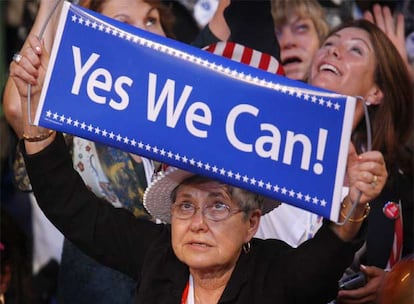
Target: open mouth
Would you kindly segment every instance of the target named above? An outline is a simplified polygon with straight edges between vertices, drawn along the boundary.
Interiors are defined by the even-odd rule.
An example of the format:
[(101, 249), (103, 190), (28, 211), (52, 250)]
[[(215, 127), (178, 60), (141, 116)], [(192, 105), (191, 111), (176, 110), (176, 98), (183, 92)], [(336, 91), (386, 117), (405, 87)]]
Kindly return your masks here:
[(337, 68), (334, 66), (330, 64), (325, 64), (327, 63), (323, 64), (319, 67), (319, 71), (326, 71), (334, 73), (336, 75), (340, 75), (340, 74)]
[(291, 64), (300, 63), (303, 61), (298, 57), (289, 57), (284, 60), (283, 59), (282, 65), (285, 66)]

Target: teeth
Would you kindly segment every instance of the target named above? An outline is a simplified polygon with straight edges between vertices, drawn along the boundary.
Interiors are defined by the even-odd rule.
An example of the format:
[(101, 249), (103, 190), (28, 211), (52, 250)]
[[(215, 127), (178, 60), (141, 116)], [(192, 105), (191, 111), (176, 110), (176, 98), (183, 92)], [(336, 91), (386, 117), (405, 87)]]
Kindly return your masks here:
[(191, 243), (194, 245), (206, 247), (207, 245), (203, 243)]
[(337, 69), (332, 65), (328, 64), (324, 64), (322, 65), (321, 65), (319, 70), (322, 71), (327, 70), (332, 72), (336, 74), (337, 75), (339, 75), (339, 73)]

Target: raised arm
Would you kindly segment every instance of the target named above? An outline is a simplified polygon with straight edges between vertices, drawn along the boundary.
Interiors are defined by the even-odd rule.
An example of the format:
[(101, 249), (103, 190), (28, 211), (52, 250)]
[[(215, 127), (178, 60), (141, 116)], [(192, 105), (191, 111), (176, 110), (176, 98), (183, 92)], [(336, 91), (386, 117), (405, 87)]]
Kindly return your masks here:
[[(39, 35), (48, 17), (56, 5), (58, 1), (60, 2), (51, 16), (51, 18), (44, 30), (43, 37), (44, 45), (46, 49), (51, 50), (53, 42), (55, 31), (63, 2), (61, 0), (41, 0), (38, 12), (36, 18), (29, 35)], [(22, 118), (22, 111), (20, 101), (19, 92), (10, 76), (6, 84), (3, 97), (3, 106), (6, 118), (19, 138), (22, 138), (23, 133)], [(22, 50), (26, 49), (30, 43), (26, 40), (21, 49)]]
[(398, 13), (395, 19), (393, 16), (389, 7), (387, 6), (381, 6), (378, 4), (374, 4), (372, 11), (366, 11), (363, 18), (377, 25), (388, 37), (392, 42), (397, 49), (401, 56), (408, 70), (410, 77), (412, 83), (414, 83), (414, 67), (410, 63), (408, 59), (407, 51), (405, 43), (405, 25), (404, 16), (402, 13)]
[[(36, 36), (30, 35), (26, 41), (25, 46), (22, 50), (20, 61), (13, 61), (10, 65), (10, 76), (14, 80), (15, 88), (18, 93), (13, 102), (20, 104), (21, 114), (19, 120), (19, 128), (24, 139), (26, 150), (28, 154), (33, 154), (42, 150), (52, 142), (55, 135), (53, 131), (42, 127), (31, 125), (29, 122), (29, 114), (32, 122), (39, 102), (40, 94), (43, 85), (49, 59), (49, 54)], [(31, 86), (31, 92), (30, 96), (31, 108), (31, 113), (27, 113), (28, 99), (27, 90), (29, 83)]]
[(358, 155), (351, 143), (348, 155), (347, 172), (349, 179), (349, 193), (343, 201), (340, 213), (340, 221), (345, 220), (345, 216), (350, 212), (353, 204), (358, 200), (357, 206), (345, 224), (341, 225), (333, 224), (333, 229), (340, 238), (345, 241), (351, 241), (358, 233), (362, 225), (370, 210), (369, 202), (376, 198), (381, 192), (387, 180), (388, 175), (384, 159), (382, 153), (378, 151), (369, 151)]
[[(21, 121), (24, 141), (23, 153), (27, 170), (35, 196), (40, 207), (48, 218), (65, 236), (84, 252), (103, 264), (118, 270), (138, 280), (140, 270), (143, 266), (144, 257), (154, 241), (160, 237), (168, 238), (170, 234), (165, 225), (157, 225), (150, 221), (136, 218), (132, 213), (123, 208), (116, 208), (104, 200), (99, 198), (85, 186), (84, 182), (74, 169), (71, 157), (63, 138), (62, 134), (45, 128), (29, 124), (28, 115), (33, 116), (37, 108), (49, 59), (49, 55), (38, 38), (32, 34), (27, 40), (27, 47), (22, 50), (19, 62), (13, 61), (10, 66), (10, 74), (15, 83), (22, 109), (22, 117)], [(27, 90), (27, 84), (31, 84), (31, 93), (30, 97), (32, 114), (26, 111), (28, 101)]]

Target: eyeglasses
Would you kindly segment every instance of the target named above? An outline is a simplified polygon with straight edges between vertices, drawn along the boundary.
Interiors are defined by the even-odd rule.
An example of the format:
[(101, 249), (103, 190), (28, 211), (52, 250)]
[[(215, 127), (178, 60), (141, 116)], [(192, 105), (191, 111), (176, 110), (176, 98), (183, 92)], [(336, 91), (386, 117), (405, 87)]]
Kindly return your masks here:
[(188, 202), (176, 202), (172, 204), (171, 209), (172, 216), (178, 219), (186, 220), (194, 216), (198, 209), (202, 210), (201, 212), (203, 216), (210, 220), (215, 221), (222, 221), (237, 213), (247, 210), (237, 209), (232, 209), (227, 205), (223, 203), (216, 203), (209, 205), (202, 207), (204, 208), (197, 207), (193, 204)]

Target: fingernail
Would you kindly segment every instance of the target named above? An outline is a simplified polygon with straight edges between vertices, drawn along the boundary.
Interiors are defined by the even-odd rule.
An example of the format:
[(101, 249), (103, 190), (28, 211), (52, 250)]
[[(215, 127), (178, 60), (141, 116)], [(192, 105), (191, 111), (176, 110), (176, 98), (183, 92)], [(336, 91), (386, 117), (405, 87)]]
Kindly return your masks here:
[(360, 266), (361, 269), (366, 269), (366, 266), (362, 264)]
[(41, 52), (41, 48), (38, 46), (36, 46), (35, 49), (37, 53), (40, 53)]

